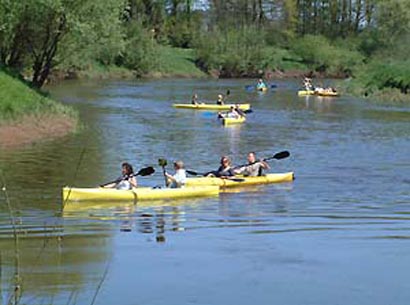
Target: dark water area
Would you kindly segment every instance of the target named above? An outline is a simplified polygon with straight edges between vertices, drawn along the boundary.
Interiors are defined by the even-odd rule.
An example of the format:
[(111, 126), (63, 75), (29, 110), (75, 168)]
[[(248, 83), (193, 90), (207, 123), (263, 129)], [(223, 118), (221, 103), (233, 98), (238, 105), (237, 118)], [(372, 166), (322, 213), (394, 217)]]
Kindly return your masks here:
[[(297, 81), (276, 81), (278, 87), (263, 94), (244, 90), (254, 80), (206, 80), (166, 79), (153, 81), (67, 82), (49, 89), (53, 97), (78, 109), (85, 127), (77, 134), (13, 151), (0, 151), (1, 184), (7, 186), (0, 193), (0, 304), (17, 303), (13, 291), (18, 283), (21, 304), (93, 304), (119, 304), (308, 304), (407, 305), (410, 299), (410, 107), (393, 107), (376, 105), (346, 96), (337, 98), (297, 97)], [(187, 168), (202, 172), (217, 168), (221, 154), (231, 156), (235, 165), (246, 162), (246, 153), (253, 150), (262, 158), (283, 150), (291, 151), (290, 158), (270, 162), (272, 172), (295, 171), (295, 182), (246, 188), (211, 198), (158, 202), (152, 205), (114, 205), (103, 208), (85, 206), (76, 212), (61, 213), (61, 190), (63, 186), (91, 187), (118, 177), (121, 162), (128, 161), (137, 169), (148, 166), (157, 167), (154, 176), (138, 178), (139, 185), (153, 186), (164, 183), (157, 159), (184, 160)], [(231, 102), (251, 102), (253, 110), (243, 125), (224, 127), (218, 121), (214, 112), (174, 109), (172, 103), (188, 102), (195, 91), (202, 100), (215, 101), (217, 94), (228, 92)], [(16, 223), (17, 243), (13, 235), (9, 205)]]

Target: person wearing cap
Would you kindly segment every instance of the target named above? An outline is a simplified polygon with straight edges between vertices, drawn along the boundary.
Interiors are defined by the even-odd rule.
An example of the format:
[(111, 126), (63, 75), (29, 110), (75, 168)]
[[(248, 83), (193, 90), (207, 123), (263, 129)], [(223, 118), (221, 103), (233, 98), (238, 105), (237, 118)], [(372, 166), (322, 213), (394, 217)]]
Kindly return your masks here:
[(218, 96), (216, 104), (219, 105), (223, 105), (224, 103), (224, 99), (222, 94), (218, 94)]
[(165, 172), (165, 175), (167, 179), (167, 186), (171, 188), (179, 188), (184, 186), (186, 182), (186, 172), (184, 168), (184, 164), (183, 161), (179, 160), (174, 162), (175, 175), (174, 173), (174, 175), (168, 174), (170, 173)]

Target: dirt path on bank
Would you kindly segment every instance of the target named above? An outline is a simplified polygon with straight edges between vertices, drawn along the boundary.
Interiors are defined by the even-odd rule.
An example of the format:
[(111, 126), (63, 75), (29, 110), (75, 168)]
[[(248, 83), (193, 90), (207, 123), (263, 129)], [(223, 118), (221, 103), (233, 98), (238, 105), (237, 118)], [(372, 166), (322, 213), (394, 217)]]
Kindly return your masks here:
[(9, 124), (4, 123), (0, 123), (0, 149), (9, 149), (18, 148), (27, 145), (42, 141), (51, 140), (66, 135), (75, 130), (78, 124), (77, 120), (71, 117), (57, 114), (45, 114), (47, 115), (30, 116), (26, 116), (18, 121)]

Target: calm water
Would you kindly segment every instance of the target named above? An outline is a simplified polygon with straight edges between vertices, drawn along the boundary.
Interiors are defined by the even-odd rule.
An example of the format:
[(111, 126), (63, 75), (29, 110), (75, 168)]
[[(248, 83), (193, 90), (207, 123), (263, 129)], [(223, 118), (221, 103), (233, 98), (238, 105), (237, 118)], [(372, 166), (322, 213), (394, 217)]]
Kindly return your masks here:
[[(51, 89), (52, 96), (79, 109), (85, 127), (79, 134), (15, 151), (0, 151), (0, 166), (8, 190), (0, 193), (0, 305), (15, 301), (12, 292), (18, 279), (22, 304), (92, 304), (95, 296), (95, 304), (289, 304), (294, 305), (307, 304), (408, 305), (410, 297), (410, 108), (374, 106), (348, 97), (333, 99), (296, 96), (297, 82), (278, 81), (278, 88), (266, 94), (245, 91), (244, 86), (251, 84), (252, 80), (158, 80), (160, 81), (67, 82)], [(114, 204), (105, 209), (87, 207), (75, 213), (60, 215), (61, 187), (65, 185), (94, 186), (118, 177), (121, 162), (130, 161), (136, 169), (156, 164), (158, 158), (183, 159), (188, 169), (205, 171), (217, 168), (220, 155), (229, 154), (236, 164), (245, 162), (247, 151), (256, 151), (261, 158), (283, 150), (290, 150), (291, 158), (271, 162), (273, 172), (295, 171), (295, 182), (246, 189), (242, 192), (223, 194), (217, 198), (158, 203), (151, 207)], [(171, 103), (187, 101), (195, 90), (204, 100), (213, 100), (218, 93), (230, 89), (230, 101), (251, 101), (254, 111), (243, 126), (222, 127), (213, 113), (173, 109)], [(163, 182), (159, 168), (153, 176), (138, 178), (141, 185), (154, 186)], [(16, 246), (7, 205), (7, 194), (18, 225), (18, 241)]]

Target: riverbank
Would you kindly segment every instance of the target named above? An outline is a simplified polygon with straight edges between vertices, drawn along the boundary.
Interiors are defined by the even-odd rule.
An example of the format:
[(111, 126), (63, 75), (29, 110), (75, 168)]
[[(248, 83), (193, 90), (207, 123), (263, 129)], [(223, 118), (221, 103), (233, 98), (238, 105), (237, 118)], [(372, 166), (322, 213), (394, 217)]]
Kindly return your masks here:
[(5, 71), (0, 71), (0, 148), (16, 148), (21, 146), (43, 141), (54, 139), (68, 134), (75, 131), (79, 127), (78, 113), (72, 108), (54, 101), (31, 88), (21, 80), (15, 78), (9, 75)]

